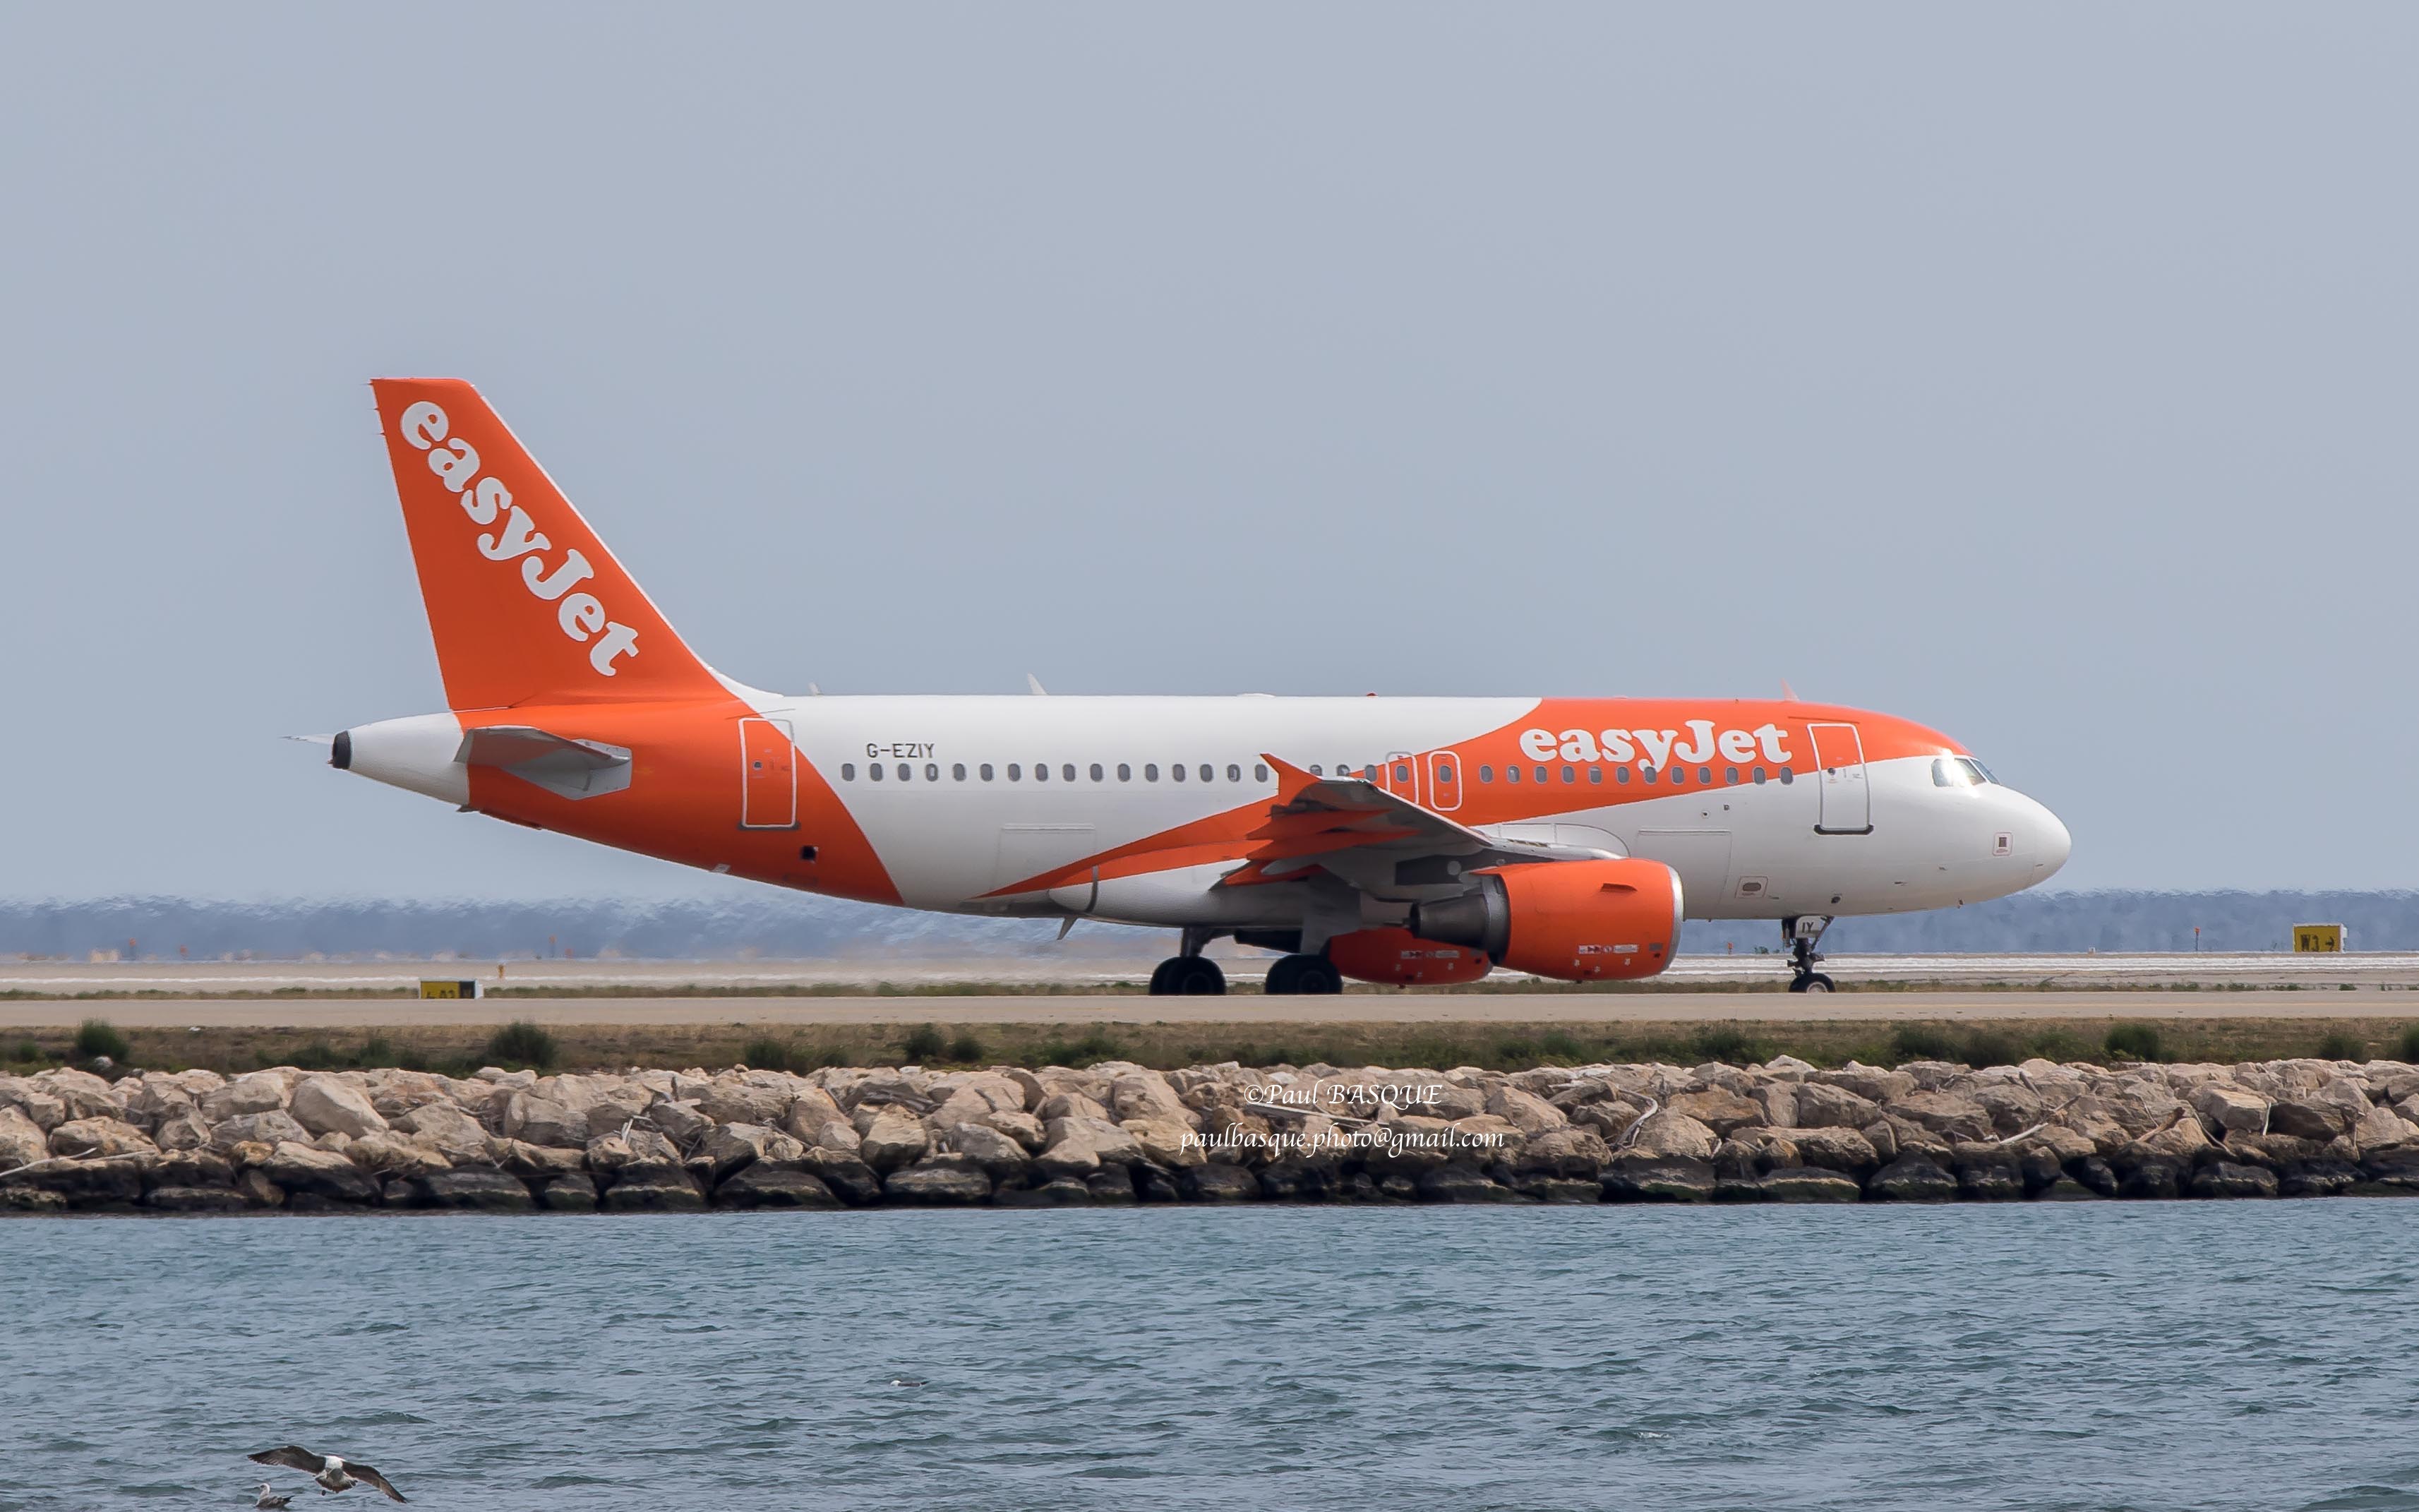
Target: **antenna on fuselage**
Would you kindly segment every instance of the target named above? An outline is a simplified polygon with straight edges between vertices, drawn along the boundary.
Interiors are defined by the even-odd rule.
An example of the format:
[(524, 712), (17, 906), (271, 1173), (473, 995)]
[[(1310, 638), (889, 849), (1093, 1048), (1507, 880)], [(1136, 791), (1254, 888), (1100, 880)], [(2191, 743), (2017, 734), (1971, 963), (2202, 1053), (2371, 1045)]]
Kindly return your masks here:
[(1047, 696), (1047, 691), (1035, 675), (1028, 671), (1026, 679), (1030, 693), (1035, 696)]
[(1799, 697), (1785, 678), (1780, 681), (1783, 699), (1788, 702), (1799, 702)]

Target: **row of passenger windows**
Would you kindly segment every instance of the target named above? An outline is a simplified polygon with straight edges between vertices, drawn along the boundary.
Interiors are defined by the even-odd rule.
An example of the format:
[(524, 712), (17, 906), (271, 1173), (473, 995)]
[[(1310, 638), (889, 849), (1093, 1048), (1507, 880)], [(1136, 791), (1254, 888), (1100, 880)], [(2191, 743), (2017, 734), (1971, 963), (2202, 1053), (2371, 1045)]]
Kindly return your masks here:
[[(1665, 780), (1677, 787), (1688, 784), (1691, 768), (1676, 765), (1660, 774), (1652, 764), (1640, 767), (1637, 779), (1650, 786)], [(1515, 785), (1530, 779), (1541, 785), (1551, 781), (1555, 770), (1544, 764), (1528, 769), (1533, 779), (1524, 779), (1524, 768), (1508, 764), (1502, 771), (1502, 780)], [(1579, 783), (1583, 769), (1587, 783), (1601, 784), (1605, 779), (1604, 767), (1593, 765), (1582, 768), (1567, 764), (1559, 767), (1560, 781), (1565, 784)], [(1766, 768), (1759, 764), (1744, 779), (1739, 766), (1721, 767), (1721, 784), (1733, 786), (1747, 779), (1760, 785), (1772, 779)], [(1694, 768), (1696, 784), (1709, 786), (1716, 784), (1716, 768), (1701, 766)], [(1632, 782), (1632, 770), (1626, 765), (1612, 768), (1615, 786)], [(1478, 780), (1483, 784), (1497, 780), (1494, 767), (1483, 764), (1478, 767)], [(1784, 785), (1794, 782), (1793, 768), (1780, 767), (1776, 779)], [(1439, 780), (1448, 782), (1452, 780), (1449, 771), (1440, 768)]]
[[(1216, 781), (1222, 774), (1220, 767), (1206, 763), (1194, 766), (1172, 763), (1166, 769), (1167, 779), (1178, 783), (1195, 779), (1204, 783)], [(864, 775), (868, 780), (882, 781), (894, 773), (896, 781), (911, 781), (918, 776), (919, 764), (902, 762), (889, 768), (879, 763), (867, 763)], [(1055, 779), (1051, 764), (1036, 763), (1028, 769), (1031, 781), (1047, 782)], [(1069, 762), (1055, 767), (1055, 779), (1070, 783), (1079, 780), (1079, 766)], [(1023, 764), (1012, 763), (1005, 764), (1005, 779), (1014, 783), (1027, 779), (1028, 770)], [(987, 762), (973, 768), (974, 777), (984, 783), (997, 780), (1000, 773)], [(1081, 771), (1094, 783), (1108, 781), (1108, 768), (1095, 762)], [(943, 766), (936, 763), (920, 764), (920, 776), (925, 781), (941, 781)], [(1244, 778), (1240, 764), (1226, 764), (1222, 770), (1225, 781), (1239, 784)], [(1145, 764), (1140, 770), (1144, 782), (1156, 782), (1162, 779), (1162, 768), (1156, 764)], [(969, 766), (960, 762), (949, 766), (949, 779), (960, 783), (969, 780)], [(1134, 770), (1130, 764), (1117, 764), (1114, 769), (1117, 781), (1129, 782), (1134, 779)], [(859, 770), (855, 763), (844, 763), (840, 769), (842, 780), (856, 781)], [(1266, 783), (1271, 778), (1265, 764), (1255, 764), (1251, 769), (1255, 782)]]

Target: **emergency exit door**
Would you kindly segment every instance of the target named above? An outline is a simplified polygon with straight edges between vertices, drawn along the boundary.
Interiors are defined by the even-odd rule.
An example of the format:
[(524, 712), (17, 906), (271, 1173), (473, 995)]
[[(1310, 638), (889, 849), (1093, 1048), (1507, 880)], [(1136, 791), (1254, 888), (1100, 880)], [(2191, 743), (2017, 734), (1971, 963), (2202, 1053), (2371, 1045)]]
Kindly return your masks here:
[(788, 720), (748, 717), (739, 721), (742, 748), (743, 780), (742, 827), (764, 829), (795, 827), (796, 791), (792, 728)]
[(1813, 723), (1808, 726), (1817, 762), (1818, 810), (1817, 833), (1861, 835), (1872, 833), (1868, 779), (1859, 731), (1855, 725), (1843, 723)]

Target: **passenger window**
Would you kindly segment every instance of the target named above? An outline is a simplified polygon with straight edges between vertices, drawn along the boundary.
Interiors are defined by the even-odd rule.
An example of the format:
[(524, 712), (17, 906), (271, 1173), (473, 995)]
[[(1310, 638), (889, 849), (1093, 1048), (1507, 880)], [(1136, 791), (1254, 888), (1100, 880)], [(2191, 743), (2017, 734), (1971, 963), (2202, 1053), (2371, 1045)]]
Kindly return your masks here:
[(964, 764), (953, 764), (952, 770), (952, 780), (963, 782), (967, 779), (967, 769)]
[(1156, 764), (1146, 764), (1144, 767), (1144, 778), (1147, 782), (1155, 782), (1159, 779), (1160, 772)]
[(1324, 776), (1324, 769), (1321, 764), (1313, 763), (1308, 769), (1313, 776)]
[(994, 769), (991, 764), (981, 764), (978, 769), (978, 774), (982, 781), (989, 782), (994, 780)]
[(1129, 764), (1120, 763), (1117, 769), (1119, 781), (1126, 782), (1132, 780), (1132, 769)]
[(876, 763), (868, 764), (868, 776), (870, 779), (879, 781), (883, 779), (885, 775), (884, 769), (880, 764)]
[(1685, 785), (1687, 776), (1687, 769), (1684, 766), (1678, 766), (1669, 770), (1668, 776), (1671, 782), (1674, 785)]
[(1256, 764), (1254, 767), (1255, 781), (1265, 783), (1270, 779), (1270, 772), (1265, 764)]
[(1011, 781), (1021, 780), (1021, 767), (1019, 764), (1009, 764), (1006, 768), (1008, 779)]
[(1739, 768), (1728, 765), (1725, 769), (1725, 785), (1736, 785), (1740, 779)]
[(907, 763), (898, 763), (896, 774), (899, 779), (903, 781), (911, 779), (913, 773), (913, 767)]
[(1627, 765), (1615, 768), (1616, 785), (1627, 785), (1631, 780), (1631, 770)]
[(856, 770), (854, 764), (842, 764), (841, 774), (843, 780), (852, 781), (855, 779)]
[(1767, 779), (1766, 768), (1758, 766), (1752, 769), (1752, 779), (1753, 782), (1760, 785), (1765, 783)]
[(1478, 779), (1483, 784), (1491, 784), (1494, 779), (1494, 771), (1490, 764), (1483, 764), (1478, 770)]
[(1454, 769), (1450, 764), (1437, 765), (1435, 773), (1435, 780), (1441, 784), (1453, 784), (1456, 779)]
[(1601, 785), (1603, 779), (1603, 769), (1599, 766), (1592, 766), (1587, 769), (1587, 779), (1593, 785)]
[[(940, 769), (937, 763), (926, 764), (925, 774), (926, 780), (938, 781)], [(963, 775), (962, 767), (959, 775)]]
[(1713, 772), (1709, 766), (1701, 766), (1698, 770), (1697, 778), (1700, 784), (1710, 785), (1713, 781)]
[[(1075, 781), (1077, 775), (1076, 766), (1072, 764), (1064, 764), (1061, 770), (1063, 779), (1070, 782)], [(1097, 766), (1092, 774), (1097, 778), (1099, 774)]]
[(1089, 779), (1097, 783), (1104, 779), (1104, 771), (1102, 764), (1096, 763), (1089, 765)]
[(1571, 765), (1565, 765), (1561, 768), (1561, 779), (1564, 784), (1568, 785), (1574, 783), (1577, 779), (1576, 768)]
[(1240, 782), (1241, 779), (1241, 771), (1240, 765), (1236, 764), (1229, 764), (1226, 768), (1226, 779), (1231, 782)]
[(1548, 772), (1547, 766), (1539, 765), (1533, 768), (1534, 780), (1541, 785), (1548, 781)]
[(1515, 765), (1508, 765), (1505, 769), (1505, 780), (1510, 783), (1518, 783), (1522, 780), (1521, 769)]
[(1047, 764), (1035, 764), (1033, 770), (1034, 780), (1044, 781), (1049, 780), (1050, 769)]
[(1208, 764), (1202, 764), (1198, 770), (1199, 779), (1205, 782), (1213, 780), (1213, 768)]
[(1779, 780), (1784, 785), (1788, 785), (1794, 782), (1794, 773), (1792, 768), (1785, 766), (1779, 770)]
[(1641, 781), (1648, 785), (1655, 785), (1657, 781), (1657, 776), (1656, 769), (1651, 765), (1646, 765), (1641, 769)]
[(1186, 780), (1186, 767), (1181, 764), (1171, 764), (1170, 769), (1170, 775), (1173, 780), (1179, 782)]
[(1407, 764), (1396, 763), (1394, 767), (1394, 776), (1393, 780), (1397, 783), (1408, 783), (1410, 779), (1410, 768)]

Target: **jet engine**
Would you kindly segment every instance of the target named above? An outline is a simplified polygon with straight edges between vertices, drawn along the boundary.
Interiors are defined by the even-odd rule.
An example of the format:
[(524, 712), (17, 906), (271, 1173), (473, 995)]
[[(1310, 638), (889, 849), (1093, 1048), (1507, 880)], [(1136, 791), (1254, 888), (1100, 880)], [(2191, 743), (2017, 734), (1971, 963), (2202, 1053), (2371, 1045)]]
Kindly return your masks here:
[(1477, 949), (1499, 964), (1533, 975), (1568, 980), (1640, 979), (1656, 975), (1666, 967), (1675, 948), (1683, 911), (1683, 892), (1677, 873), (1660, 862), (1632, 857), (1583, 861), (1526, 863), (1476, 871), (1477, 889), (1460, 897), (1416, 905), (1409, 926), (1420, 938)]

